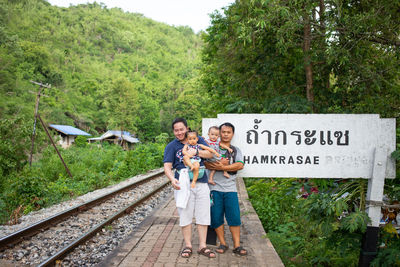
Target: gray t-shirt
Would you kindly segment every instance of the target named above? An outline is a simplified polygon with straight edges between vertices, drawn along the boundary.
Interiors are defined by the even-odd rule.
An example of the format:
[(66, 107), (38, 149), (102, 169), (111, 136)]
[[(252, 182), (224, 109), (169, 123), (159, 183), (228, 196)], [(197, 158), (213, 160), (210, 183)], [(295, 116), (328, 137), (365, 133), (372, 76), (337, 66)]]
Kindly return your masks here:
[[(236, 179), (237, 175), (235, 174), (230, 174), (230, 178), (226, 178), (223, 174), (223, 171), (216, 171), (213, 181), (217, 184), (213, 185), (209, 184), (210, 189), (211, 191), (213, 190), (223, 192), (237, 192), (236, 183)], [(243, 158), (242, 153), (238, 147), (234, 147), (236, 148), (235, 162), (242, 162), (243, 164)], [(219, 153), (223, 155), (228, 151), (221, 148)], [(210, 170), (207, 170), (207, 175), (209, 175)]]

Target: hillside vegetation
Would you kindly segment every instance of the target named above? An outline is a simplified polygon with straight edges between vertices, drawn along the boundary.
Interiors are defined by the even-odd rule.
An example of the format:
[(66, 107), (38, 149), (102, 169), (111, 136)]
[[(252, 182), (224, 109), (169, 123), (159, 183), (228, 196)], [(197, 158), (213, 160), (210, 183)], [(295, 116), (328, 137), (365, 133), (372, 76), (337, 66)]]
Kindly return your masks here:
[[(24, 213), (103, 187), (134, 175), (162, 165), (162, 152), (170, 132), (170, 123), (175, 116), (186, 116), (192, 128), (199, 128), (208, 102), (207, 94), (198, 90), (198, 80), (200, 65), (199, 53), (202, 41), (189, 27), (176, 27), (154, 21), (139, 14), (128, 13), (116, 8), (111, 9), (97, 3), (60, 8), (41, 0), (29, 0), (11, 1), (0, 0), (0, 124), (0, 200), (1, 216), (0, 221), (7, 221), (14, 211), (15, 218)], [(44, 88), (39, 107), (39, 112), (45, 123), (72, 125), (96, 136), (108, 130), (124, 130), (136, 135), (142, 143), (133, 151), (123, 151), (117, 147), (104, 146), (99, 148), (95, 146), (86, 146), (85, 141), (69, 151), (60, 149), (62, 154), (72, 173), (73, 179), (69, 178), (38, 121), (34, 151), (34, 161), (31, 169), (27, 161), (30, 150), (34, 118), (35, 99), (39, 86), (30, 81), (51, 85), (50, 89)]]
[[(199, 129), (202, 117), (213, 117), (218, 113), (376, 113), (383, 118), (397, 118), (397, 139), (400, 140), (400, 1), (297, 0), (250, 0), (236, 1), (221, 13), (211, 14), (211, 27), (197, 36), (188, 27), (175, 27), (153, 21), (139, 14), (128, 13), (96, 3), (62, 8), (52, 6), (44, 0), (0, 0), (0, 222), (17, 222), (20, 215), (122, 180), (130, 176), (162, 166), (162, 153), (166, 143), (172, 138), (170, 124), (175, 116), (187, 117), (190, 127)], [(250, 199), (272, 243), (287, 266), (356, 266), (364, 233), (369, 219), (365, 212), (367, 179), (250, 179), (246, 180)], [(69, 178), (39, 124), (35, 145), (34, 161), (31, 168), (27, 162), (29, 153), (37, 86), (29, 81), (51, 84), (51, 89), (45, 89), (40, 101), (40, 113), (45, 122), (72, 125), (96, 135), (110, 129), (130, 131), (143, 142), (132, 150), (124, 151), (118, 146), (87, 144), (85, 138), (78, 137), (74, 147), (61, 152), (74, 178)], [(394, 226), (389, 220), (379, 234), (379, 250), (372, 266), (400, 266), (400, 238)], [(397, 178), (385, 181), (385, 199), (392, 204), (400, 200), (400, 164), (397, 164)], [(400, 144), (397, 140), (397, 149), (391, 156), (400, 162)]]
[[(171, 118), (177, 114), (188, 112), (181, 103), (188, 99), (195, 102), (200, 100), (193, 95), (197, 94), (195, 86), (199, 61), (200, 38), (188, 27), (175, 27), (153, 21), (140, 14), (126, 13), (116, 8), (109, 9), (98, 3), (61, 8), (52, 6), (45, 1), (36, 0), (16, 1), (8, 1), (0, 0), (0, 44), (1, 72), (0, 88), (2, 96), (0, 104), (0, 113), (3, 118), (13, 118), (17, 115), (28, 118), (32, 118), (35, 102), (35, 93), (39, 88), (29, 80), (51, 84), (52, 88), (43, 92), (47, 97), (41, 97), (40, 110), (43, 118), (49, 123), (74, 125), (93, 134), (100, 133), (108, 129), (124, 129), (136, 134), (139, 138), (150, 139), (162, 132), (169, 130)], [(189, 116), (192, 121), (199, 119)]]

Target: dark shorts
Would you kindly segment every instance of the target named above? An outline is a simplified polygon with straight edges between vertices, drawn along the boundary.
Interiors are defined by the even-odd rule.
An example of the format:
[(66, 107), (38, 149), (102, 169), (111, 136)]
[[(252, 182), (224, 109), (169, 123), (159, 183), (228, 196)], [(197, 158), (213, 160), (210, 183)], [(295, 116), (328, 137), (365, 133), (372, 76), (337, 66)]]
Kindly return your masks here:
[(224, 224), (224, 216), (229, 226), (240, 226), (241, 224), (240, 215), (240, 211), (237, 192), (229, 192), (211, 191), (211, 196), (213, 203), (211, 207), (211, 228), (217, 228)]

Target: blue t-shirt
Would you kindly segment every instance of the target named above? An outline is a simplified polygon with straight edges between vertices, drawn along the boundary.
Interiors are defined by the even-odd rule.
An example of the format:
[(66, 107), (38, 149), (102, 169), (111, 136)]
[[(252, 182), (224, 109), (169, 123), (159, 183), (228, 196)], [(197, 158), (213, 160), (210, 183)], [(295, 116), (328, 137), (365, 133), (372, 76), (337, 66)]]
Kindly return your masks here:
[[(180, 155), (184, 146), (179, 140), (175, 139), (169, 143), (166, 147), (164, 151), (164, 157), (163, 162), (165, 163), (169, 162), (172, 163), (173, 168), (177, 170), (180, 170), (186, 167), (181, 159), (179, 159), (178, 155)], [(203, 177), (198, 179), (197, 182), (206, 183), (208, 182), (208, 178), (206, 172), (204, 172), (204, 176)], [(198, 144), (201, 144), (207, 146), (209, 145), (205, 142), (204, 138), (199, 136)], [(178, 172), (175, 172), (175, 178), (179, 180), (179, 176)], [(200, 165), (200, 166), (204, 166), (203, 162), (201, 160)]]

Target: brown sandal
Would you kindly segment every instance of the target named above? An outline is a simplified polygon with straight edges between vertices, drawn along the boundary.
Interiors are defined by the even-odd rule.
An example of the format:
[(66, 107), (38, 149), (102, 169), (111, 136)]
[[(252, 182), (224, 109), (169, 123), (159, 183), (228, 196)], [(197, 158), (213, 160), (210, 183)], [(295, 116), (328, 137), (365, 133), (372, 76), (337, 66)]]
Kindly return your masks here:
[[(216, 256), (216, 255), (212, 250), (207, 247), (205, 247), (201, 249), (198, 252), (198, 254), (205, 256), (209, 258), (215, 258)], [(210, 255), (215, 255), (213, 256)]]
[[(192, 254), (193, 250), (192, 252), (192, 248), (188, 247), (187, 247), (183, 248), (183, 249), (180, 254), (182, 258), (189, 258)], [(187, 254), (187, 256), (184, 256), (184, 254)]]
[[(216, 252), (220, 254), (224, 254), (228, 249), (229, 247), (225, 245), (221, 244), (220, 245), (220, 246), (216, 248)], [(218, 251), (219, 250), (221, 251)]]
[(247, 250), (240, 246), (238, 247), (234, 249), (233, 248), (233, 253), (241, 256), (246, 256), (247, 254)]

